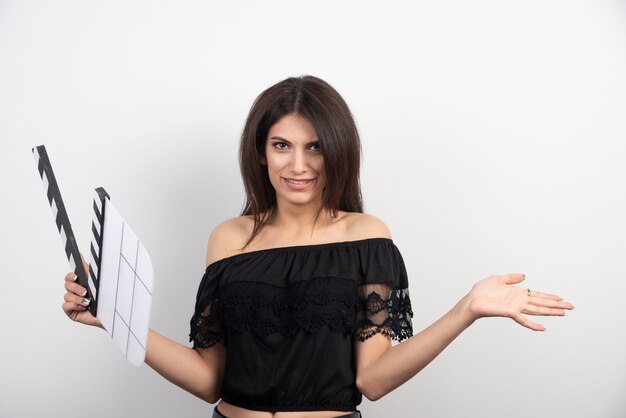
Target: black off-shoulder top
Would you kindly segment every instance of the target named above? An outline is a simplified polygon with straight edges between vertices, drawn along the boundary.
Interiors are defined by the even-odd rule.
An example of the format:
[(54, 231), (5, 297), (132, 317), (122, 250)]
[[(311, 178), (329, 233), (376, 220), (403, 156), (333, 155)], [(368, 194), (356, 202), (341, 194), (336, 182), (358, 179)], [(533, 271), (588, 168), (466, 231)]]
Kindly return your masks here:
[(354, 241), (267, 249), (235, 255), (215, 262), (208, 266), (199, 286), (191, 327), (190, 338), (194, 348), (207, 348), (217, 344), (225, 344), (227, 348), (226, 363), (221, 391), (223, 401), (243, 408), (266, 411), (354, 410), (363, 398), (355, 383), (354, 345), (378, 333), (399, 341), (412, 336), (412, 314), (406, 270), (402, 256), (392, 241), (383, 237)]

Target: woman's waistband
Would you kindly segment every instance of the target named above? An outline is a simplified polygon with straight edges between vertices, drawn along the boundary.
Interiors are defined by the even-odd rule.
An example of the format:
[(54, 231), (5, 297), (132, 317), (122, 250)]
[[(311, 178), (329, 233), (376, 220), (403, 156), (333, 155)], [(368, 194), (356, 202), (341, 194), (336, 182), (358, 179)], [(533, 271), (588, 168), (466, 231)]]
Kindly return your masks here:
[[(360, 412), (356, 411), (354, 412), (338, 416), (335, 418), (361, 418), (362, 416)], [(219, 411), (217, 407), (215, 407), (213, 411), (212, 418), (228, 418), (228, 417), (224, 415)]]

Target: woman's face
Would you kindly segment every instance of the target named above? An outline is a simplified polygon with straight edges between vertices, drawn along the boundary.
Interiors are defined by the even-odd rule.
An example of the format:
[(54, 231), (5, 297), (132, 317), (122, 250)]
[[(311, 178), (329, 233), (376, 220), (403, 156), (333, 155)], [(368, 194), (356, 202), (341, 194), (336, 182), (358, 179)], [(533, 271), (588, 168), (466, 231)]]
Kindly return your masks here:
[(321, 203), (322, 192), (326, 184), (324, 160), (315, 130), (308, 120), (296, 114), (290, 114), (283, 117), (270, 128), (265, 145), (265, 156), (262, 160), (267, 166), (270, 180), (276, 192), (277, 203), (279, 207), (284, 204), (301, 205), (310, 205), (318, 209)]

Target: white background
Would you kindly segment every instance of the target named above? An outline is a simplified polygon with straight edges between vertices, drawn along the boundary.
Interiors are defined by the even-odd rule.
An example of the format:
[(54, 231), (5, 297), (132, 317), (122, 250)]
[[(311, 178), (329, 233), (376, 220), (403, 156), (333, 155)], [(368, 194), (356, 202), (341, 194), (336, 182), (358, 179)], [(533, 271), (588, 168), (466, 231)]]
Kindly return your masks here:
[(416, 331), (443, 315), (476, 281), (491, 274), (525, 273), (530, 288), (556, 292), (578, 307), (565, 318), (544, 319), (548, 332), (534, 333), (506, 319), (481, 319), (418, 376), (380, 401), (360, 405), (365, 417), (626, 417), (626, 338), (623, 309), (626, 263), (626, 4), (622, 1), (414, 1), (410, 2), (316, 1), (215, 2), (203, 1), (5, 1), (0, 1), (0, 263), (3, 273), (0, 282), (0, 417), (131, 417), (208, 417), (213, 407), (170, 384), (147, 366), (131, 367), (104, 332), (70, 322), (62, 312), (63, 279), (68, 267), (29, 149), (46, 144), (80, 244), (88, 251), (92, 190), (102, 185), (151, 253), (156, 275), (151, 327), (185, 345), (197, 287), (203, 272), (206, 241), (212, 226), (239, 213), (244, 200), (236, 153), (243, 123), (253, 99), (264, 89), (289, 75), (314, 74), (328, 81), (346, 98), (359, 124), (364, 150), (363, 180), (367, 211), (385, 220), (405, 258), (410, 277)]

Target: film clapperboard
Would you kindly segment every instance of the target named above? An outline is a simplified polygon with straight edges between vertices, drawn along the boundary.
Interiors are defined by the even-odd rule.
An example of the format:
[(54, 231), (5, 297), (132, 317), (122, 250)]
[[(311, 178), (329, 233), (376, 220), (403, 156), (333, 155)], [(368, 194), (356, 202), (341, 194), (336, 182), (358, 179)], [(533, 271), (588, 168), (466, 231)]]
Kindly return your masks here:
[(148, 253), (135, 234), (111, 203), (109, 196), (103, 188), (96, 188), (93, 203), (93, 218), (91, 229), (90, 261), (88, 275), (84, 270), (79, 250), (45, 147), (41, 145), (32, 149), (36, 162), (62, 243), (72, 271), (78, 276), (77, 282), (88, 290), (85, 297), (92, 300), (87, 310), (98, 318), (126, 357), (133, 365), (138, 366), (144, 362), (147, 339), (154, 278), (153, 268)]

